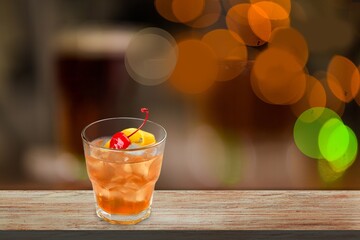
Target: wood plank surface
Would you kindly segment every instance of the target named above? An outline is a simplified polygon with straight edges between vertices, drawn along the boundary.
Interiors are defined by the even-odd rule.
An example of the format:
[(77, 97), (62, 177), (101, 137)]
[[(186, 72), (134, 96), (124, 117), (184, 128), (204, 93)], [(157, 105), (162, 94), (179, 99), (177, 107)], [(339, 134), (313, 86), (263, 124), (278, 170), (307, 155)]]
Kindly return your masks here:
[(97, 229), (102, 230), (106, 229), (113, 230), (360, 230), (360, 191), (257, 191), (155, 191), (152, 214), (150, 218), (136, 225), (113, 225), (103, 221), (95, 215), (95, 201), (91, 191), (0, 191), (0, 230), (82, 230)]

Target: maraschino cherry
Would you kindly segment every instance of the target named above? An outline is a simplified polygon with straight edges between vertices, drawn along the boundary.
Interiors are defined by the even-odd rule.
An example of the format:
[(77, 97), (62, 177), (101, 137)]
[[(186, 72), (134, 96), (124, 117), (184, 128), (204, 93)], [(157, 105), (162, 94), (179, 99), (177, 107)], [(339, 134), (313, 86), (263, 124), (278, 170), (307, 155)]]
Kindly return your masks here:
[(128, 136), (121, 132), (118, 132), (113, 135), (110, 141), (110, 148), (115, 149), (126, 149), (131, 143), (130, 139), (129, 138), (142, 128), (148, 119), (149, 115), (149, 110), (146, 108), (141, 108), (141, 112), (146, 113), (145, 119), (144, 120), (142, 124), (132, 133)]

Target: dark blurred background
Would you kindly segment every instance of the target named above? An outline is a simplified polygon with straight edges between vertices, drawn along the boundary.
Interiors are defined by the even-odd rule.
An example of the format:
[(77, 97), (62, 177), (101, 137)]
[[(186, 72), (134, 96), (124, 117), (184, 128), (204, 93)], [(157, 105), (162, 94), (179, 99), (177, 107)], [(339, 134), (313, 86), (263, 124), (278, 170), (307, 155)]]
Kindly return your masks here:
[[(0, 189), (90, 189), (82, 152), (81, 129), (93, 121), (103, 118), (117, 116), (129, 116), (142, 117), (139, 108), (146, 106), (151, 110), (151, 119), (163, 125), (168, 130), (168, 136), (162, 172), (157, 185), (157, 189), (360, 189), (360, 166), (359, 159), (344, 173), (331, 172), (319, 161), (305, 157), (296, 147), (293, 140), (293, 128), (296, 117), (288, 106), (277, 106), (264, 103), (255, 96), (248, 81), (252, 58), (266, 46), (249, 48), (249, 62), (246, 69), (237, 79), (216, 83), (208, 92), (193, 96), (182, 94), (176, 91), (166, 82), (157, 86), (144, 86), (132, 80), (128, 75), (124, 66), (124, 53), (131, 38), (138, 30), (149, 26), (162, 28), (173, 34), (190, 29), (184, 25), (169, 22), (158, 14), (152, 0), (108, 0), (104, 1), (96, 0), (0, 0)], [(348, 0), (292, 0), (291, 26), (301, 32), (307, 41), (310, 53), (307, 68), (312, 75), (326, 70), (330, 59), (336, 54), (347, 57), (359, 67), (360, 61), (360, 2)], [(360, 108), (355, 101), (345, 104), (339, 111), (345, 123), (353, 129), (356, 135), (360, 137)], [(221, 18), (215, 24), (205, 29), (195, 30), (200, 34), (211, 29), (227, 27)], [(246, 1), (232, 1), (222, 0), (223, 7)]]

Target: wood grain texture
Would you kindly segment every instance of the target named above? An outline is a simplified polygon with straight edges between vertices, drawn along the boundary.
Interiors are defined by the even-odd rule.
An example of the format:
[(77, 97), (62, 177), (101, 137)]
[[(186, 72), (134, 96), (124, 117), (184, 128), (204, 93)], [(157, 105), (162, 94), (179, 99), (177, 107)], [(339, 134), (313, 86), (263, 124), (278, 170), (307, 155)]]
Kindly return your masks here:
[(91, 191), (0, 191), (0, 230), (81, 230), (94, 229), (127, 230), (274, 230), (360, 230), (360, 191), (155, 191), (152, 214), (150, 218), (136, 225), (112, 225), (101, 220), (95, 214), (95, 201)]

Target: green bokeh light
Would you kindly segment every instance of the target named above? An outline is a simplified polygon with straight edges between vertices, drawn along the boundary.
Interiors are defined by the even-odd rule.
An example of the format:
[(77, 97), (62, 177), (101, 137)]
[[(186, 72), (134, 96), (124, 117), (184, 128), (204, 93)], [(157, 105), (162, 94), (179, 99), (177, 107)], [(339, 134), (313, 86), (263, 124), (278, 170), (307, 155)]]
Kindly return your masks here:
[(320, 159), (318, 162), (318, 168), (319, 174), (322, 180), (327, 183), (333, 183), (340, 179), (344, 174), (347, 169), (353, 164), (357, 156), (358, 144), (358, 142), (356, 136), (352, 130), (348, 127), (346, 127), (349, 135), (349, 142), (348, 147), (344, 155), (334, 161), (329, 161), (324, 159)]
[(320, 130), (321, 130), (325, 123), (331, 119), (336, 119), (341, 120), (337, 113), (327, 108), (319, 107), (315, 107), (307, 110), (302, 113), (297, 120), (294, 127), (294, 137), (295, 143), (301, 152), (305, 155), (312, 158), (320, 159), (324, 158), (319, 148), (319, 142), (318, 144)]
[(346, 126), (348, 133), (349, 137), (349, 141), (347, 149), (344, 155), (334, 161), (328, 162), (330, 163), (330, 167), (336, 172), (342, 172), (348, 169), (354, 162), (357, 156), (358, 147), (358, 143), (357, 138), (355, 134), (352, 130), (352, 129)]
[(344, 125), (342, 121), (336, 118), (332, 118), (325, 123), (320, 130), (318, 139), (318, 143), (320, 151), (322, 155), (327, 161), (332, 162), (344, 156), (348, 149), (349, 143), (349, 134), (348, 127)]

